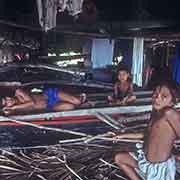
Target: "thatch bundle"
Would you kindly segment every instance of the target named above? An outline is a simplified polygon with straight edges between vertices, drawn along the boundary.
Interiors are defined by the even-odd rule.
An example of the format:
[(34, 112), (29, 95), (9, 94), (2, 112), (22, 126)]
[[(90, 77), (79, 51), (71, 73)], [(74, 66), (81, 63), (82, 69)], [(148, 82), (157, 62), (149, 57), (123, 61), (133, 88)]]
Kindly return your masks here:
[(114, 144), (102, 145), (94, 144), (78, 143), (69, 144), (52, 146), (48, 147), (40, 152), (29, 152), (21, 150), (15, 153), (9, 152), (1, 149), (0, 164), (0, 179), (7, 180), (62, 180), (88, 180), (95, 179), (100, 180), (117, 179), (117, 177), (123, 177), (120, 179), (127, 179), (122, 176), (120, 170), (113, 164), (112, 155), (114, 150), (112, 151)]

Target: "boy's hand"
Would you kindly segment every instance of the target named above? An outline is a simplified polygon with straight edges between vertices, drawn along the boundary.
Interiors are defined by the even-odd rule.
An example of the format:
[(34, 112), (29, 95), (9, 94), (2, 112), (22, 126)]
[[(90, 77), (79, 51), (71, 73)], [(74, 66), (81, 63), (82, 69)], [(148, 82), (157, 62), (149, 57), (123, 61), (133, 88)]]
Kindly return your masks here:
[(110, 137), (116, 139), (120, 139), (124, 138), (124, 134), (118, 134), (114, 132), (108, 132), (107, 135), (107, 137)]
[(4, 110), (15, 110), (15, 106), (9, 106), (11, 107), (8, 106), (7, 108), (7, 106), (2, 109)]
[(125, 138), (124, 135), (125, 134), (121, 134), (117, 135), (113, 138), (117, 139), (121, 139)]
[(123, 101), (117, 100), (116, 103), (116, 105), (124, 105)]
[(107, 137), (113, 137), (117, 135), (115, 134), (117, 133), (113, 132), (109, 131), (111, 132), (107, 132)]
[(13, 110), (14, 112), (15, 107), (13, 106), (11, 107), (4, 107), (3, 110), (4, 114), (7, 115), (12, 114)]
[(122, 105), (126, 105), (127, 104), (127, 100), (124, 98), (122, 101)]
[(113, 97), (109, 95), (108, 97), (107, 95), (107, 99), (109, 102), (113, 102), (114, 100), (114, 98)]
[(5, 115), (9, 115), (13, 112), (10, 110), (4, 110), (3, 108), (3, 112)]
[(129, 98), (126, 97), (124, 98), (122, 98), (124, 99), (120, 101), (120, 105), (127, 105), (127, 99)]

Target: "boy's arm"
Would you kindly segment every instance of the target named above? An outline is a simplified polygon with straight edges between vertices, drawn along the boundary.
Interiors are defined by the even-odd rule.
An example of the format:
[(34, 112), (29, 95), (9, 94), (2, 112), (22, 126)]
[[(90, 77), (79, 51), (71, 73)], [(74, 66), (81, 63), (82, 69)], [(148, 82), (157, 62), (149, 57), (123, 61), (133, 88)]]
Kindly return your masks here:
[(25, 91), (21, 89), (17, 89), (15, 92), (15, 96), (18, 100), (19, 102), (23, 103), (29, 101), (33, 101), (32, 96), (31, 98), (30, 94)]
[(123, 133), (125, 134), (120, 134), (116, 136), (115, 137), (115, 138), (120, 139), (143, 139), (144, 137), (144, 133)]
[(33, 101), (27, 101), (29, 102), (25, 102), (21, 104), (15, 105), (11, 107), (10, 107), (6, 109), (13, 110), (28, 110), (33, 109), (34, 103)]
[(18, 112), (22, 110), (24, 111), (25, 110), (30, 111), (28, 110), (33, 110), (34, 108), (34, 102), (24, 102), (26, 103), (16, 105), (9, 107), (4, 107), (3, 110), (4, 114), (9, 115), (16, 113), (16, 110)]
[(114, 88), (114, 97), (117, 98), (118, 96), (118, 83), (115, 83)]
[(133, 85), (131, 82), (130, 87), (128, 92), (128, 96), (131, 97), (132, 96), (136, 96), (134, 94), (134, 90)]
[(167, 120), (169, 124), (172, 128), (172, 129), (175, 133), (177, 136), (177, 138), (180, 138), (180, 113), (178, 112), (174, 109), (170, 109), (166, 111), (167, 119)]
[(136, 96), (134, 95), (129, 95), (123, 99), (124, 103), (128, 103), (132, 102), (136, 100)]
[(117, 101), (117, 99), (116, 99), (118, 96), (118, 86), (116, 82), (113, 88), (113, 94), (112, 95), (107, 97), (109, 102), (112, 104), (112, 103), (116, 103)]
[(134, 93), (133, 87), (133, 84), (131, 84), (129, 90), (128, 94), (123, 100), (124, 104), (131, 102), (136, 100), (136, 96), (132, 94)]
[(18, 103), (11, 107), (7, 107), (3, 109), (5, 110), (28, 110), (32, 109), (34, 105), (34, 102), (32, 98), (28, 93), (21, 89), (17, 89), (15, 93), (15, 97), (17, 98), (18, 102)]
[(113, 132), (108, 132), (108, 135), (111, 136), (112, 136), (117, 139), (143, 139), (144, 137), (144, 133), (140, 133), (142, 132), (138, 133), (126, 133), (118, 134), (117, 132), (117, 134)]

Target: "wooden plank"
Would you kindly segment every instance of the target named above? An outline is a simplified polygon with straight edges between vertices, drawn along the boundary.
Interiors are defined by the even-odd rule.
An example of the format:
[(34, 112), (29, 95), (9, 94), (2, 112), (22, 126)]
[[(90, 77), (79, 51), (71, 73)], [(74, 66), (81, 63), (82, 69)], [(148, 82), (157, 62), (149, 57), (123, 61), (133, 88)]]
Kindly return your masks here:
[[(151, 111), (152, 107), (151, 105), (147, 105), (143, 106), (133, 106), (111, 107), (96, 108), (88, 109), (74, 110), (70, 111), (58, 112), (42, 113), (31, 115), (20, 115), (10, 116), (10, 118), (12, 118), (20, 120), (24, 120), (39, 119), (47, 119), (59, 117), (76, 116), (93, 115), (94, 115), (98, 112), (109, 114), (118, 114), (135, 113), (142, 112)], [(6, 117), (0, 116), (0, 120), (8, 121), (8, 117), (6, 120)]]
[[(110, 95), (112, 95), (112, 92), (109, 92), (105, 93), (99, 93), (87, 94), (87, 97), (89, 98), (96, 97), (94, 98), (100, 97), (104, 97)], [(151, 96), (152, 95), (152, 91), (136, 91), (135, 90), (134, 95), (140, 96), (144, 95), (148, 95)]]

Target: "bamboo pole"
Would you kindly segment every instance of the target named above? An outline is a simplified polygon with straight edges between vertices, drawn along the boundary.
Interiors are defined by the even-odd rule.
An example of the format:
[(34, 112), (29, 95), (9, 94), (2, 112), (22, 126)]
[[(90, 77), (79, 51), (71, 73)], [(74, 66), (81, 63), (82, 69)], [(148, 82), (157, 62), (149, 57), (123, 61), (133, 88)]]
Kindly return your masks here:
[[(34, 127), (40, 129), (51, 131), (65, 133), (67, 133), (75, 135), (89, 137), (89, 135), (84, 133), (78, 132), (73, 131), (64, 129), (56, 128), (47, 127), (39, 125), (38, 125), (31, 123), (23, 121), (18, 120), (16, 119), (12, 119), (4, 116), (0, 116), (1, 120), (0, 118), (0, 121), (8, 121), (23, 125)], [(3, 119), (5, 120), (2, 120)]]
[(117, 124), (118, 123), (114, 123), (116, 122), (112, 120), (113, 119), (107, 118), (108, 117), (104, 114), (99, 112), (95, 112), (96, 117), (110, 126), (117, 130), (121, 129), (120, 128)]
[(118, 117), (117, 121), (123, 123), (124, 124), (125, 123), (138, 122), (145, 121), (149, 121), (150, 117), (150, 112), (145, 112), (147, 113), (142, 112), (144, 113), (136, 114), (134, 115), (130, 114), (129, 117), (125, 116), (121, 115), (123, 116)]

